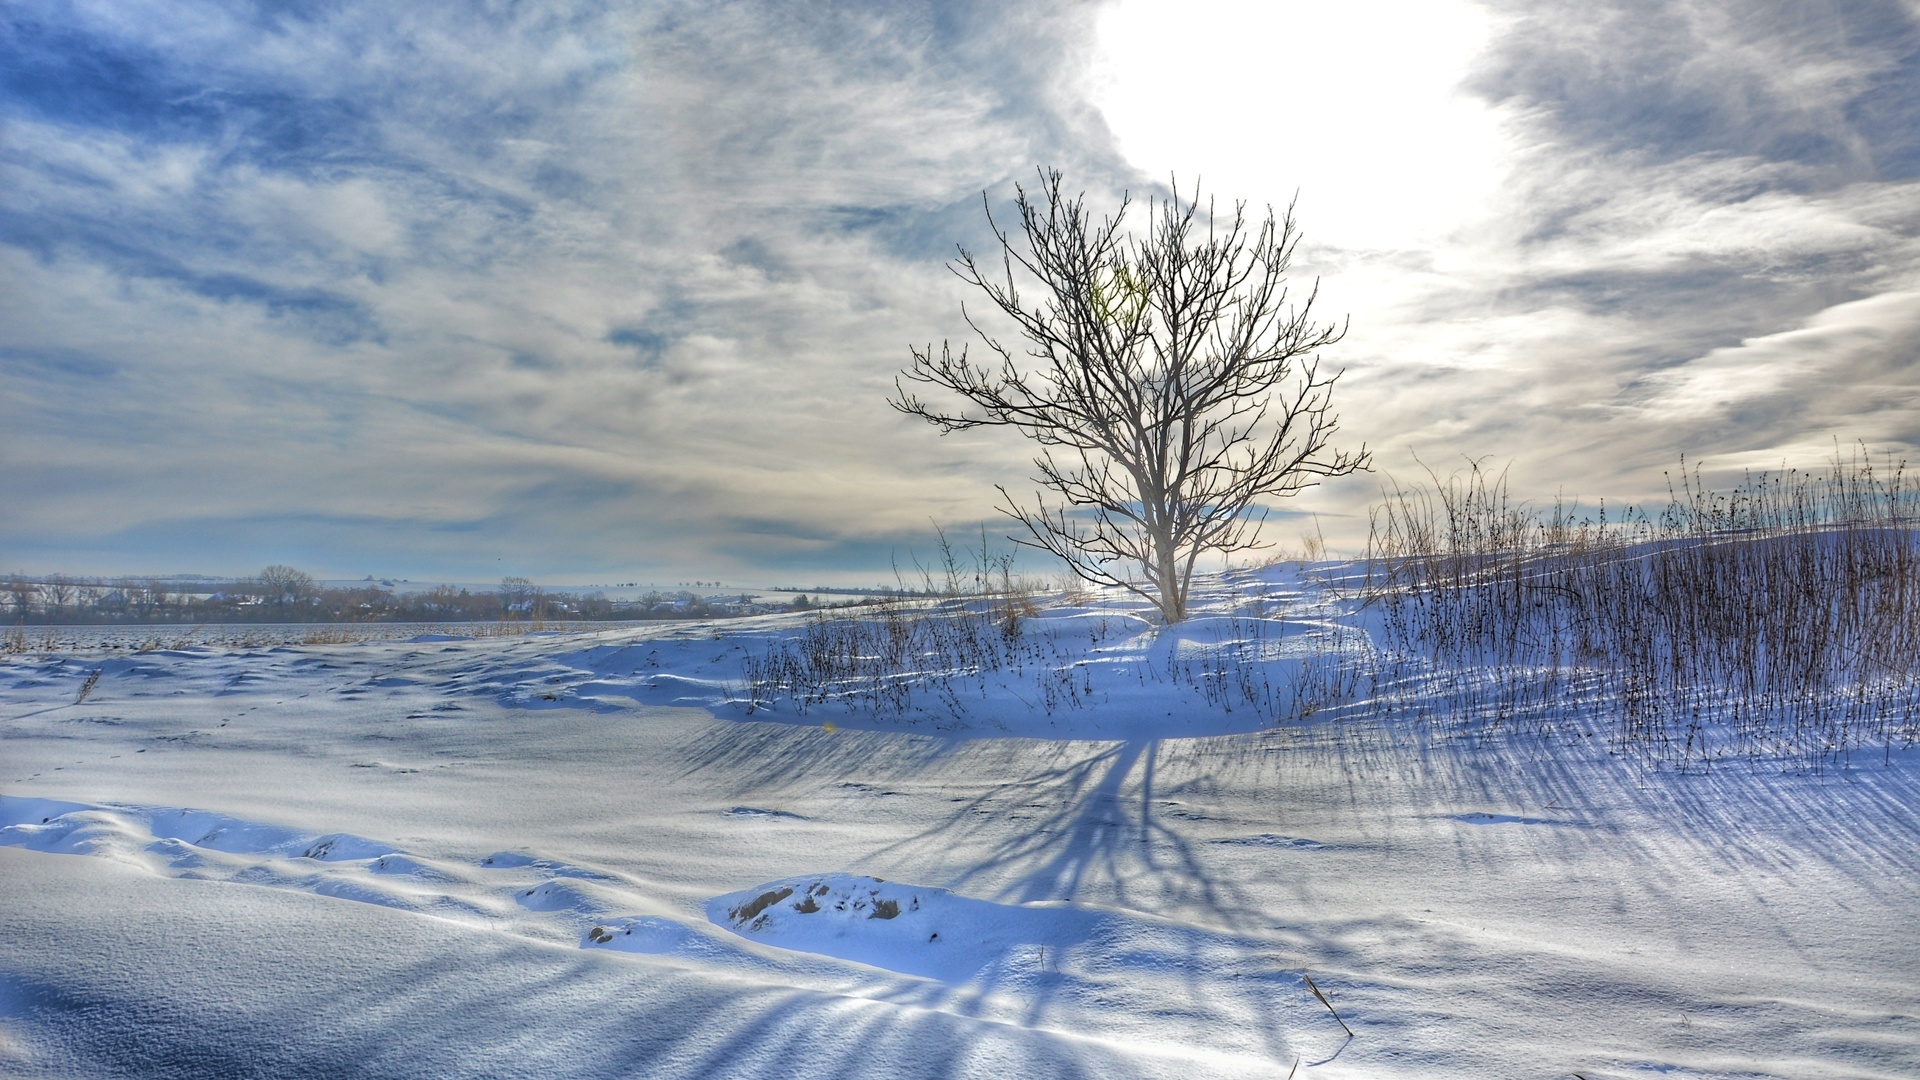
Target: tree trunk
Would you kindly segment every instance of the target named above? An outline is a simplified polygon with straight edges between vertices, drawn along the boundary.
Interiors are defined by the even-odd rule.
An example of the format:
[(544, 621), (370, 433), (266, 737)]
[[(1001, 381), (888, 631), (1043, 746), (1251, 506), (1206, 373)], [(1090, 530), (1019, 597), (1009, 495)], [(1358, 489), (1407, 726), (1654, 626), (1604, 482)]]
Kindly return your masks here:
[(1155, 565), (1152, 569), (1158, 593), (1158, 602), (1164, 621), (1170, 625), (1185, 620), (1185, 597), (1181, 589), (1181, 576), (1179, 572), (1178, 557), (1170, 536), (1154, 536)]

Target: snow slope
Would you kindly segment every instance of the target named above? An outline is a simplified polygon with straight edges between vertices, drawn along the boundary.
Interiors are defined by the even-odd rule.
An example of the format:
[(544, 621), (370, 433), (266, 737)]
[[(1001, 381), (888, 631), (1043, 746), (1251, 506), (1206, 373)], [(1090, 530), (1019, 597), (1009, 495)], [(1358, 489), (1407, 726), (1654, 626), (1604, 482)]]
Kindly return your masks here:
[[(720, 1076), (1901, 1077), (1920, 1072), (1920, 754), (1896, 749), (1812, 776), (1762, 760), (1682, 774), (1611, 746), (1603, 717), (1568, 717), (1552, 736), (1465, 723), (1404, 722), (1352, 695), (1289, 727), (1268, 728), (1244, 688), (1287, 702), (1327, 653), (1367, 648), (1365, 622), (1295, 577), (1214, 582), (1207, 613), (1176, 633), (1156, 632), (1120, 601), (1056, 602), (1025, 621), (1025, 659), (951, 682), (964, 709), (941, 713), (932, 694), (891, 715), (842, 699), (749, 701), (743, 664), (805, 631), (796, 618), (517, 638), (10, 656), (0, 660), (0, 1074), (26, 1076)], [(1248, 666), (1231, 688), (1204, 675), (1229, 652)]]

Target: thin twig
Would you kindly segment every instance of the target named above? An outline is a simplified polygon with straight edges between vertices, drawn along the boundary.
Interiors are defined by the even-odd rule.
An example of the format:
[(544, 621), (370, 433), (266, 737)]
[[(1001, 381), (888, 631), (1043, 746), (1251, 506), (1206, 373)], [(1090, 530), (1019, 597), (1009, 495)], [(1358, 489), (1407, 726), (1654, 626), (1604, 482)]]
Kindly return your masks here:
[(1350, 1039), (1354, 1037), (1353, 1033), (1340, 1017), (1328, 999), (1316, 985), (1304, 968), (1302, 974), (1307, 986), (1318, 1000), (1323, 1004)]

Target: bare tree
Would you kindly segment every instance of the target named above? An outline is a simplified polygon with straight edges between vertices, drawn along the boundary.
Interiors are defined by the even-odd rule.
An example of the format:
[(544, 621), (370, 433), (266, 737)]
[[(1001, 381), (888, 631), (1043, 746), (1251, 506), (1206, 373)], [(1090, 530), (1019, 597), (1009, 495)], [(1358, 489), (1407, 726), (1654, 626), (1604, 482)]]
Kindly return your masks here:
[(545, 598), (544, 590), (523, 576), (503, 577), (499, 591), (503, 608), (508, 616), (517, 611), (525, 612), (530, 619), (543, 618)]
[(63, 575), (55, 574), (41, 584), (39, 592), (50, 621), (58, 621), (61, 612), (74, 601), (76, 587), (72, 580)]
[(16, 619), (23, 620), (31, 613), (36, 594), (36, 586), (19, 575), (13, 575), (8, 578), (6, 585), (6, 593)]
[[(906, 380), (952, 391), (973, 407), (952, 412), (926, 403), (897, 380), (892, 406), (950, 432), (985, 426), (1011, 427), (1039, 444), (1036, 481), (1044, 490), (1029, 507), (1002, 490), (1003, 511), (1027, 527), (1026, 545), (1052, 552), (1087, 581), (1123, 587), (1155, 603), (1168, 623), (1184, 619), (1194, 566), (1202, 552), (1230, 553), (1258, 547), (1265, 499), (1291, 496), (1323, 479), (1368, 468), (1370, 454), (1329, 448), (1340, 422), (1329, 406), (1339, 372), (1321, 375), (1316, 351), (1340, 341), (1346, 327), (1313, 322), (1316, 288), (1297, 306), (1289, 305), (1286, 275), (1300, 236), (1292, 212), (1250, 223), (1240, 202), (1229, 217), (1194, 195), (1149, 201), (1146, 231), (1136, 236), (1122, 228), (1130, 200), (1097, 222), (1081, 197), (1063, 198), (1059, 171), (1042, 172), (1039, 202), (1016, 187), (1022, 239), (1018, 242), (987, 213), (1001, 256), (984, 264), (963, 247), (952, 271), (982, 292), (1028, 343), (1019, 357), (966, 312), (968, 323), (997, 360), (989, 366), (970, 362), (966, 351), (915, 349)], [(1144, 570), (1144, 585), (1122, 572), (1130, 562)]]
[(308, 574), (291, 566), (276, 564), (262, 570), (256, 579), (263, 602), (279, 607), (307, 600), (319, 594), (314, 579)]

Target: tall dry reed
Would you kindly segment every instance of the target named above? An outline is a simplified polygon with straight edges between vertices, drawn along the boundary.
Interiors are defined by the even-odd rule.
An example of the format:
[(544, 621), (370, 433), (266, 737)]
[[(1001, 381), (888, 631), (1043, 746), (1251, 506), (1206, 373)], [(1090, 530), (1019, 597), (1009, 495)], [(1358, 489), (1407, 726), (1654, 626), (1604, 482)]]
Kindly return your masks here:
[(1920, 559), (1916, 493), (1901, 461), (1874, 462), (1858, 450), (1822, 471), (1750, 474), (1730, 492), (1714, 491), (1684, 465), (1659, 511), (1580, 517), (1563, 501), (1541, 512), (1512, 500), (1505, 477), (1477, 466), (1430, 485), (1396, 489), (1373, 516), (1366, 594), (1379, 611), (1389, 656), (1422, 662), (1428, 706), (1488, 721), (1554, 725), (1574, 716), (1610, 716), (1617, 739), (1689, 764), (1738, 755), (1801, 758), (1816, 768), (1868, 745), (1910, 745), (1920, 738)]

